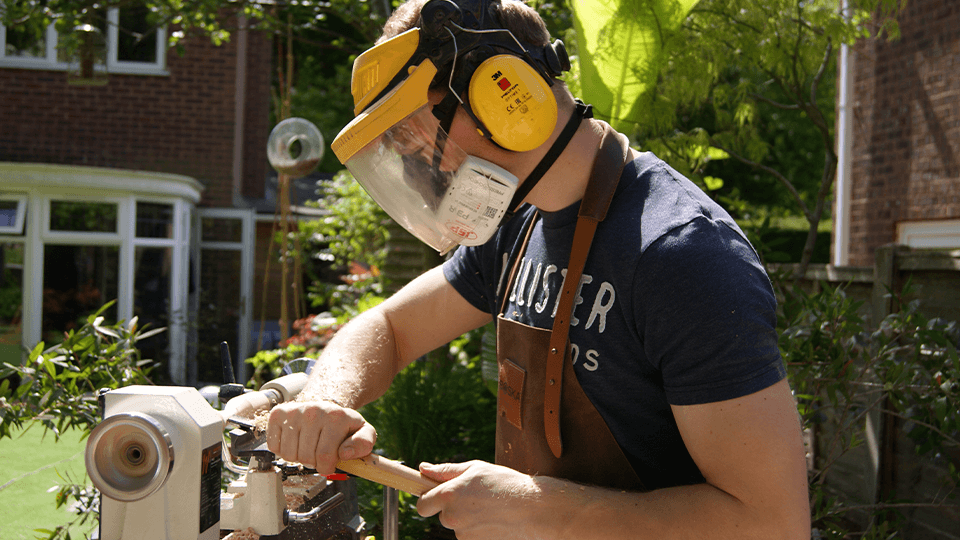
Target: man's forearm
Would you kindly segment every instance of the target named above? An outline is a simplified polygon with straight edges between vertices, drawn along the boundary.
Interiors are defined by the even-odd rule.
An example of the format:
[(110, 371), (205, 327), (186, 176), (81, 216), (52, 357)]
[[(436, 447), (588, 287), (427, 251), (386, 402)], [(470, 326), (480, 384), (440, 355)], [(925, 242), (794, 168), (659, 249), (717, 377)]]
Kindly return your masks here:
[[(737, 539), (788, 539), (807, 540), (810, 533), (805, 493), (794, 505), (782, 500), (779, 504), (749, 505), (729, 494), (708, 484), (701, 484), (656, 490), (644, 493), (633, 493), (581, 485), (553, 478), (535, 477), (534, 481), (543, 504), (531, 505), (535, 514), (532, 520), (531, 538), (556, 540), (567, 539), (579, 540), (620, 538), (643, 539)], [(772, 494), (771, 499), (781, 499), (781, 494)]]
[(376, 308), (360, 315), (341, 328), (324, 349), (312, 370), (307, 386), (299, 396), (298, 401), (330, 400), (342, 406), (355, 409), (380, 397), (387, 389), (398, 370), (398, 360), (394, 335), (386, 316)]

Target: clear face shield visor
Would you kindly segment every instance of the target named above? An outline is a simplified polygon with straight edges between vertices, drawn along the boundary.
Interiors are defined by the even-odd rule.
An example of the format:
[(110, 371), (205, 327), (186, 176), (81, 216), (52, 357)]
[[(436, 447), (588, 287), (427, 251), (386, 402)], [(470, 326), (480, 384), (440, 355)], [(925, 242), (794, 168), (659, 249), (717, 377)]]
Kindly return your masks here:
[(460, 244), (469, 246), (483, 244), (494, 234), (507, 210), (517, 188), (518, 178), (496, 165), (466, 154), (444, 131), (428, 105), (418, 109), (391, 127), (346, 160), (345, 166), (369, 194), (394, 220), (419, 239), (443, 254)]

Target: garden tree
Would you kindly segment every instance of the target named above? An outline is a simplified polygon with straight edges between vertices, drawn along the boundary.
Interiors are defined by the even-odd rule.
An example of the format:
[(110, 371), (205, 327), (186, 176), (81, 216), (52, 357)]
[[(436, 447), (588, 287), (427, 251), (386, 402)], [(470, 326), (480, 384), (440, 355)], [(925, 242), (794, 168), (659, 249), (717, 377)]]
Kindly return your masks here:
[(345, 0), (314, 2), (246, 0), (0, 0), (0, 24), (8, 27), (39, 26), (56, 23), (59, 31), (67, 31), (79, 24), (92, 24), (103, 21), (106, 9), (135, 5), (146, 7), (153, 27), (175, 26), (180, 32), (170, 32), (170, 44), (175, 45), (186, 35), (195, 34), (206, 35), (215, 42), (225, 41), (236, 28), (228, 22), (230, 15), (242, 14), (254, 21), (266, 22), (272, 25), (283, 25), (287, 20), (287, 15), (293, 13), (297, 16), (295, 24), (300, 25), (323, 21), (330, 17), (336, 17), (347, 36), (351, 32), (375, 37), (384, 19), (392, 9), (391, 0), (374, 0), (370, 2), (352, 2)]
[[(904, 0), (850, 0), (845, 11), (836, 0), (702, 0), (694, 6), (675, 32), (668, 31), (682, 3), (657, 0), (624, 0), (617, 4), (615, 14), (597, 34), (605, 37), (630, 17), (653, 19), (645, 24), (648, 33), (654, 28), (661, 38), (645, 48), (656, 61), (623, 62), (620, 86), (611, 86), (610, 107), (598, 111), (622, 128), (634, 124), (633, 136), (709, 189), (719, 187), (723, 180), (706, 175), (706, 164), (712, 159), (726, 156), (775, 178), (810, 224), (798, 271), (804, 273), (813, 253), (819, 221), (823, 218), (835, 176), (837, 159), (833, 119), (835, 100), (830, 75), (834, 73), (838, 47), (863, 38), (884, 36), (896, 38), (898, 30), (895, 17)], [(779, 160), (773, 149), (778, 142), (764, 139), (779, 122), (805, 127), (794, 134), (815, 134), (818, 145), (805, 151), (812, 156), (823, 155), (815, 189), (803, 191), (804, 168), (795, 160)], [(620, 41), (608, 40), (597, 43), (592, 61), (601, 64), (611, 58), (622, 58), (626, 46)], [(588, 69), (581, 49), (582, 81), (587, 79)], [(795, 141), (780, 140), (781, 149)], [(647, 83), (638, 93), (637, 84)]]

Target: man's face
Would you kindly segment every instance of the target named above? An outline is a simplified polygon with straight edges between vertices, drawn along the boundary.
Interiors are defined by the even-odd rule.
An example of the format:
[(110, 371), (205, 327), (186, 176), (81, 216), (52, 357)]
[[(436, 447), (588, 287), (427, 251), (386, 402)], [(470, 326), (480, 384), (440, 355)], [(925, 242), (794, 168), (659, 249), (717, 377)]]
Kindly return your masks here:
[[(495, 163), (500, 161), (492, 150), (497, 148), (482, 136), (473, 120), (465, 111), (462, 106), (456, 106), (455, 114), (449, 130), (449, 138), (468, 155), (479, 157)], [(434, 107), (440, 103), (447, 92), (431, 90), (428, 95), (429, 104)]]

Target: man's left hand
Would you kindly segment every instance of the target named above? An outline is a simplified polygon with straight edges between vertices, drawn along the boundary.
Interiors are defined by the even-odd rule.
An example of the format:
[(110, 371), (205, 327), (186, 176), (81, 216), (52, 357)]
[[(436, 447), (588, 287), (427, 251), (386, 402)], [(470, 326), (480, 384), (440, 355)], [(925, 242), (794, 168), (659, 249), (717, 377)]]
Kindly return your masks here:
[(469, 540), (515, 538), (528, 537), (524, 529), (531, 525), (531, 503), (541, 498), (541, 489), (532, 477), (508, 468), (481, 461), (435, 465), (424, 463), (420, 465), (420, 472), (425, 476), (439, 482), (439, 486), (425, 493), (419, 500), (417, 507), (419, 514), (425, 517), (439, 513), (440, 522), (446, 527), (455, 530), (458, 540)]

